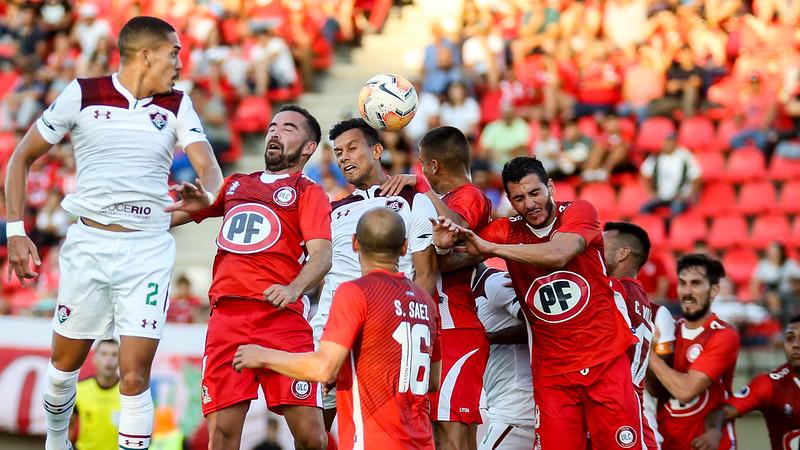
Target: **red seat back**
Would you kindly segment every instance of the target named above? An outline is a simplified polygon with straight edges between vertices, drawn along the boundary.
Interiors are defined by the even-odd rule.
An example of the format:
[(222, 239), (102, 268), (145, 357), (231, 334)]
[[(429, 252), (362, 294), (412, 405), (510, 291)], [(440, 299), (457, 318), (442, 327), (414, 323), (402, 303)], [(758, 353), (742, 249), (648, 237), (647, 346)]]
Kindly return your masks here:
[(706, 186), (701, 193), (700, 199), (697, 204), (691, 211), (695, 214), (710, 216), (716, 215), (726, 211), (730, 210), (731, 206), (736, 204), (736, 195), (732, 185), (724, 182), (720, 182)]
[(726, 179), (733, 182), (741, 182), (763, 178), (766, 174), (765, 158), (763, 154), (758, 148), (752, 147), (743, 147), (733, 151), (728, 161), (726, 172)]
[(782, 212), (787, 213), (800, 213), (800, 180), (785, 182), (782, 188), (777, 209)]
[(789, 220), (786, 215), (772, 214), (774, 215), (762, 216), (757, 217), (754, 223), (750, 238), (750, 245), (757, 248), (765, 248), (771, 242), (775, 240), (786, 242), (789, 238), (791, 233)]
[(685, 214), (675, 218), (671, 223), (669, 237), (669, 247), (677, 251), (687, 251), (691, 249), (696, 241), (707, 237), (708, 231), (708, 227), (705, 218), (699, 215)]
[(744, 248), (738, 248), (727, 251), (722, 260), (723, 264), (725, 268), (726, 276), (737, 285), (747, 282), (751, 278), (754, 269), (758, 262), (758, 256), (753, 250)]
[(712, 123), (710, 119), (704, 116), (695, 116), (684, 120), (681, 124), (678, 135), (678, 142), (693, 151), (700, 152), (712, 149), (715, 139), (715, 131)]
[(714, 218), (708, 236), (708, 240), (709, 246), (715, 249), (722, 249), (745, 244), (748, 240), (748, 229), (746, 221), (742, 215), (726, 215)]
[(745, 184), (741, 187), (737, 204), (736, 209), (742, 213), (748, 215), (753, 215), (774, 210), (777, 206), (777, 197), (775, 188), (773, 183), (769, 181), (756, 181)]
[(671, 120), (663, 117), (652, 117), (644, 121), (641, 125), (636, 142), (636, 147), (641, 150), (649, 151), (661, 150), (664, 139), (670, 134), (675, 133), (675, 128)]

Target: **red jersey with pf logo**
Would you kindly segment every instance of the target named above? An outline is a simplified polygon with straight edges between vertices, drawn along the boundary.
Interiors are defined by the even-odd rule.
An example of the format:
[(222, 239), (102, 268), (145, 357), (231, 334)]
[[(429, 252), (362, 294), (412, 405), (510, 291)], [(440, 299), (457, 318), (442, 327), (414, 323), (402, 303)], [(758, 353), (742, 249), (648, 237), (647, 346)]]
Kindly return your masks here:
[(586, 248), (560, 269), (552, 270), (506, 260), (517, 297), (523, 299), (522, 308), (532, 328), (532, 366), (534, 377), (556, 375), (588, 368), (610, 360), (622, 354), (635, 340), (621, 315), (617, 311), (603, 261), (603, 242), (596, 209), (589, 203), (584, 201), (556, 202), (556, 219), (550, 226), (539, 230), (534, 229), (520, 216), (495, 220), (480, 233), (485, 240), (502, 244), (540, 244), (548, 242), (557, 233), (574, 233), (583, 236)]
[[(227, 178), (213, 205), (191, 216), (197, 222), (212, 217), (224, 216), (216, 241), (218, 248), (213, 267), (213, 279), (209, 293), (212, 304), (222, 298), (263, 299), (263, 290), (274, 284), (288, 285), (299, 274), (305, 257), (303, 244), (313, 239), (331, 239), (330, 228), (330, 203), (322, 188), (301, 174), (274, 175), (262, 172), (247, 174), (234, 174)], [(288, 308), (303, 314), (303, 302), (294, 302)]]
[(727, 401), (742, 415), (751, 411), (758, 410), (762, 412), (766, 421), (769, 432), (772, 450), (795, 450), (800, 448), (800, 379), (787, 364), (769, 372), (760, 374), (753, 379), (748, 386), (736, 393)]
[[(690, 450), (692, 440), (705, 432), (704, 419), (707, 414), (727, 400), (730, 396), (732, 381), (739, 348), (739, 335), (733, 327), (712, 314), (703, 326), (696, 329), (688, 329), (683, 318), (677, 324), (675, 347), (674, 370), (687, 373), (691, 370), (702, 372), (712, 380), (710, 387), (694, 399), (687, 403), (682, 403), (673, 398), (659, 405), (658, 417), (659, 431), (664, 436), (663, 450)], [(733, 427), (730, 422), (725, 427), (720, 445), (721, 450), (729, 449), (735, 440)]]
[[(454, 328), (483, 330), (484, 328), (477, 316), (477, 310), (474, 295), (471, 288), (471, 284), (476, 267), (467, 267), (451, 272), (441, 272), (441, 301), (439, 305), (441, 316), (442, 329), (450, 329)], [(444, 195), (442, 199), (449, 209), (462, 217), (466, 222), (468, 228), (477, 233), (490, 223), (492, 207), (491, 203), (485, 195), (473, 184), (466, 184)]]

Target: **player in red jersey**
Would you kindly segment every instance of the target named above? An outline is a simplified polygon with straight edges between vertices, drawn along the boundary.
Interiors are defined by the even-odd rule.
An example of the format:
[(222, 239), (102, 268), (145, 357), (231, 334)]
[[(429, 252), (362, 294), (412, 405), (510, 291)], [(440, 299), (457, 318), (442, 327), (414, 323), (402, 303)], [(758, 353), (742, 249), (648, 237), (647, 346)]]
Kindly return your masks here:
[[(513, 285), (532, 331), (532, 368), (539, 425), (537, 429), (542, 449), (585, 449), (587, 432), (591, 433), (593, 444), (601, 449), (624, 449), (640, 446), (641, 432), (637, 402), (631, 379), (630, 364), (625, 352), (636, 340), (616, 309), (603, 261), (603, 242), (596, 210), (586, 201), (558, 202), (553, 200), (554, 186), (539, 160), (528, 157), (517, 157), (504, 166), (502, 176), (508, 198), (519, 216), (494, 220), (479, 235), (441, 217), (434, 226), (434, 243), (441, 248), (451, 248), (458, 237), (464, 238), (468, 254), (500, 257), (506, 261)], [(464, 253), (453, 253), (451, 258), (460, 259)]]
[[(476, 273), (475, 261), (462, 266), (450, 267), (442, 264), (447, 262), (442, 258), (440, 265), (441, 273), (438, 283), (440, 295), (439, 308), (442, 330), (442, 386), (436, 395), (432, 396), (432, 418), (436, 423), (437, 441), (440, 449), (473, 449), (477, 447), (476, 436), (477, 424), (482, 423), (479, 408), (484, 373), (489, 355), (489, 345), (484, 328), (477, 315), (477, 309), (471, 283)], [(491, 221), (492, 204), (479, 188), (471, 183), (469, 171), (470, 153), (469, 142), (462, 132), (455, 127), (445, 126), (430, 130), (421, 140), (419, 157), (424, 175), (430, 185), (414, 178), (410, 182), (429, 197), (436, 208), (437, 213), (468, 229), (479, 232)], [(408, 183), (410, 176), (395, 176), (386, 185), (390, 193)]]
[(647, 232), (639, 226), (625, 222), (606, 222), (604, 226), (603, 238), (605, 251), (604, 257), (618, 309), (629, 324), (638, 340), (636, 344), (628, 349), (628, 354), (631, 364), (631, 375), (638, 398), (640, 409), (643, 434), (642, 438), (647, 450), (657, 450), (659, 446), (656, 440), (656, 426), (655, 417), (650, 418), (645, 414), (644, 403), (645, 382), (649, 356), (653, 339), (653, 309), (645, 291), (637, 277), (639, 272), (649, 257), (651, 245)]
[[(720, 262), (704, 254), (689, 254), (681, 257), (677, 262), (678, 282), (678, 295), (683, 315), (677, 325), (673, 369), (651, 351), (649, 367), (672, 397), (658, 406), (658, 430), (664, 436), (663, 450), (690, 450), (692, 440), (704, 432), (703, 420), (706, 414), (720, 405), (730, 396), (732, 380), (739, 348), (739, 335), (733, 327), (717, 318), (710, 310), (711, 302), (719, 290), (719, 281), (724, 275), (724, 268)], [(726, 449), (735, 448), (735, 436), (732, 424), (728, 424), (719, 448)]]
[(317, 352), (292, 353), (250, 345), (240, 346), (232, 363), (237, 371), (246, 368), (267, 368), (294, 378), (324, 382), (336, 381), (339, 418), (339, 446), (343, 449), (376, 449), (383, 450), (434, 449), (427, 393), (438, 389), (441, 357), (438, 337), (436, 304), (430, 295), (398, 271), (398, 259), (407, 249), (404, 222), (398, 214), (385, 207), (379, 207), (365, 213), (358, 223), (352, 246), (358, 253), (363, 277), (342, 283), (334, 295), (327, 323)]
[(202, 384), (202, 409), (209, 422), (210, 445), (212, 449), (239, 449), (245, 417), (251, 400), (257, 398), (259, 385), (271, 410), (284, 416), (299, 449), (324, 449), (328, 444), (315, 383), (291, 379), (272, 371), (262, 370), (235, 372), (229, 363), (239, 345), (253, 342), (294, 352), (314, 350), (312, 330), (306, 319), (308, 305), (301, 299), (305, 291), (317, 285), (331, 266), (330, 204), (324, 190), (303, 175), (301, 170), (316, 148), (321, 136), (319, 124), (307, 111), (294, 105), (286, 105), (274, 116), (268, 128), (265, 153), (266, 171), (249, 174), (235, 174), (227, 178), (216, 200), (211, 206), (192, 215), (192, 219), (198, 222), (210, 217), (224, 216), (217, 240), (218, 249), (213, 268), (213, 279), (209, 294), (211, 309), (203, 361)]
[(693, 448), (699, 450), (717, 450), (723, 435), (723, 428), (726, 423), (751, 411), (760, 410), (764, 415), (769, 433), (772, 450), (792, 450), (800, 448), (800, 316), (796, 316), (789, 321), (785, 330), (784, 347), (787, 363), (771, 371), (756, 376), (748, 385), (719, 407), (705, 417), (705, 433), (692, 442)]

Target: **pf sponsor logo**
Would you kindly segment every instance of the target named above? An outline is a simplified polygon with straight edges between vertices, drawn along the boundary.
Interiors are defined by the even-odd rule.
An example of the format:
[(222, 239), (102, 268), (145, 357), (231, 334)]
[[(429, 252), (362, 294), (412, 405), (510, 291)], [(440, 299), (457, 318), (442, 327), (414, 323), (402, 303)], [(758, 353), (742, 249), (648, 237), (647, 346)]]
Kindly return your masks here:
[(536, 279), (531, 285), (525, 297), (527, 303), (536, 317), (544, 322), (553, 323), (565, 322), (575, 317), (583, 311), (588, 303), (590, 295), (590, 287), (585, 278), (573, 272), (565, 271), (559, 271)]
[(223, 224), (217, 238), (217, 244), (220, 248), (234, 253), (245, 254), (256, 253), (269, 249), (279, 240), (281, 233), (281, 223), (275, 212), (265, 205), (254, 203), (248, 203), (233, 207), (228, 211), (223, 220)]
[(294, 203), (297, 198), (297, 193), (293, 188), (288, 186), (284, 186), (276, 190), (273, 195), (273, 199), (275, 203), (281, 206), (287, 207)]
[(70, 316), (72, 312), (72, 309), (63, 304), (58, 306), (56, 313), (57, 318), (59, 322), (63, 324)]
[(793, 430), (788, 432), (783, 435), (783, 449), (792, 450), (796, 450), (800, 449), (800, 430)]
[(636, 444), (637, 438), (637, 433), (632, 427), (628, 426), (622, 426), (617, 430), (616, 435), (616, 440), (618, 445), (623, 448), (632, 448)]
[(702, 352), (703, 351), (703, 347), (700, 343), (696, 343), (691, 345), (687, 348), (686, 355), (687, 360), (692, 363), (695, 362)]
[(708, 390), (707, 390), (687, 403), (683, 403), (672, 397), (664, 406), (672, 417), (685, 417), (694, 415), (702, 412), (708, 402), (709, 398)]
[(308, 381), (294, 380), (291, 385), (291, 391), (294, 396), (298, 399), (303, 400), (308, 398), (311, 394), (311, 385)]

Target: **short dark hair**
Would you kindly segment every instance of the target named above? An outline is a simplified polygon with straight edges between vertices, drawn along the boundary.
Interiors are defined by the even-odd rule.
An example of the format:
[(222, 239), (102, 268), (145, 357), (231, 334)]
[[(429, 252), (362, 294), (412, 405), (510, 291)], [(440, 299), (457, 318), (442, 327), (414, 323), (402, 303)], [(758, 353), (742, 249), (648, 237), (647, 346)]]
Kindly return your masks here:
[(371, 147), (381, 142), (377, 130), (368, 125), (362, 118), (351, 118), (339, 122), (332, 127), (329, 132), (329, 140), (333, 141), (344, 133), (353, 129), (360, 129), (366, 141), (367, 145)]
[[(120, 31), (118, 41), (118, 46), (121, 58), (125, 59), (131, 57), (138, 51), (147, 46), (153, 46), (156, 42), (165, 41), (170, 33), (176, 32), (175, 28), (164, 20), (155, 17), (147, 16), (138, 16), (129, 20)], [(145, 39), (151, 42), (142, 43)]]
[(506, 163), (502, 170), (502, 180), (505, 191), (508, 193), (508, 183), (518, 183), (521, 179), (530, 174), (536, 174), (544, 184), (549, 183), (550, 177), (540, 161), (536, 157), (521, 156), (514, 158)]
[(800, 323), (800, 315), (797, 315), (793, 317), (787, 322), (787, 324)]
[(705, 276), (709, 281), (711, 285), (719, 284), (720, 279), (725, 276), (725, 271), (722, 263), (718, 260), (704, 254), (694, 253), (681, 256), (677, 262), (677, 273), (679, 274), (684, 270), (688, 268), (701, 267), (705, 270)]
[(423, 148), (427, 157), (439, 161), (447, 170), (466, 169), (470, 166), (470, 145), (465, 135), (457, 128), (450, 126), (443, 126), (432, 129), (425, 134), (420, 141), (419, 146), (422, 151)]
[(404, 221), (398, 213), (386, 207), (376, 207), (364, 213), (357, 223), (356, 238), (363, 253), (368, 254), (399, 255), (406, 240), (406, 231)]
[(634, 255), (637, 259), (637, 269), (640, 269), (648, 260), (651, 248), (651, 244), (648, 233), (641, 227), (632, 223), (626, 222), (606, 222), (604, 226), (604, 231), (616, 231), (626, 240), (626, 244), (634, 249)]
[(318, 121), (307, 109), (295, 104), (288, 104), (281, 107), (276, 114), (281, 112), (290, 111), (300, 114), (306, 119), (306, 133), (308, 141), (312, 141), (318, 144), (321, 140), (322, 134), (320, 125)]

